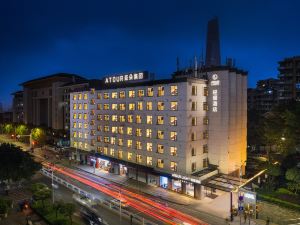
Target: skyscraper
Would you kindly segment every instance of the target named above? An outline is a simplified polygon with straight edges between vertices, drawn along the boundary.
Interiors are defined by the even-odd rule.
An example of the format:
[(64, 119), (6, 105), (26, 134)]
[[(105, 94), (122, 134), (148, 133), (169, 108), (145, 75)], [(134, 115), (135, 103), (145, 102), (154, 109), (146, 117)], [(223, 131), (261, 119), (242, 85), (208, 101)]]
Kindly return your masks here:
[(209, 67), (210, 66), (218, 66), (221, 64), (220, 49), (219, 33), (219, 29), (218, 20), (216, 16), (215, 18), (214, 18), (208, 22), (207, 32), (206, 49), (206, 53), (205, 66)]

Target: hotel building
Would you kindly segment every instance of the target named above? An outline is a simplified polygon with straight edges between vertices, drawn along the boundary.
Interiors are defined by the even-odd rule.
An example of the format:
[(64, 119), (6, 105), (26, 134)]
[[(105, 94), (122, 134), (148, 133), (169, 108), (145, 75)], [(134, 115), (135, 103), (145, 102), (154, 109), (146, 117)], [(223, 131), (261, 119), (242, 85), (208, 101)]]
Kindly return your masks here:
[(246, 146), (247, 78), (246, 73), (236, 69), (225, 67), (218, 67), (213, 70), (207, 69), (186, 74), (178, 72), (171, 79), (155, 80), (146, 72), (141, 72), (108, 77), (104, 78), (99, 88), (87, 91), (75, 92), (70, 93), (70, 126), (71, 146), (77, 150), (73, 152), (73, 158), (110, 171), (119, 174), (153, 185), (159, 186), (200, 198), (204, 195), (202, 181), (218, 174), (233, 174), (245, 167), (246, 153)]

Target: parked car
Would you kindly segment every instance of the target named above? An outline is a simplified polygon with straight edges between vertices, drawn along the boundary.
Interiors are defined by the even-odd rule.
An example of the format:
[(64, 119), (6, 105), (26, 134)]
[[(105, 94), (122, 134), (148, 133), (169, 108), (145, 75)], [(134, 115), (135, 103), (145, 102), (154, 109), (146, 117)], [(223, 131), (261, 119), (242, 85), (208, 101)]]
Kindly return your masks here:
[(87, 224), (92, 225), (103, 225), (104, 223), (103, 224), (103, 219), (94, 212), (90, 210), (83, 208), (80, 210), (80, 214), (82, 218)]

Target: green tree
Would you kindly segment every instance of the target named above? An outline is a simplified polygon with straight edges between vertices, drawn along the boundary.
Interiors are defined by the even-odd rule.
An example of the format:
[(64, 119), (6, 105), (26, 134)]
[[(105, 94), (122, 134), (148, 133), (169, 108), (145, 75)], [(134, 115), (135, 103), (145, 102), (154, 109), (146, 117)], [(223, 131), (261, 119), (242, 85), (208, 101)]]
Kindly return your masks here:
[(5, 134), (13, 134), (14, 130), (14, 128), (13, 124), (5, 124), (3, 130)]
[(49, 199), (51, 196), (51, 190), (45, 185), (37, 184), (39, 185), (37, 185), (33, 187), (32, 186), (32, 190), (34, 190), (33, 195), (35, 199), (39, 201), (39, 199), (42, 203), (43, 208), (45, 208), (45, 200)]
[(0, 214), (4, 214), (8, 213), (9, 205), (10, 207), (9, 201), (8, 201), (5, 199), (0, 198)]
[(289, 181), (288, 186), (289, 190), (294, 191), (296, 195), (297, 193), (300, 188), (300, 169), (296, 168), (298, 167), (294, 167), (292, 168), (287, 170), (285, 176), (285, 178)]
[(53, 205), (53, 209), (55, 210), (56, 219), (58, 216), (58, 212), (63, 209), (64, 203), (61, 201), (55, 201)]
[(72, 203), (65, 203), (62, 208), (61, 211), (64, 214), (69, 217), (69, 218), (71, 225), (72, 225), (73, 222), (72, 217), (73, 213), (74, 215), (75, 209), (75, 205)]
[(32, 140), (36, 141), (39, 145), (44, 145), (46, 140), (46, 133), (44, 129), (40, 128), (34, 128), (32, 131)]
[(266, 174), (267, 172), (268, 176), (268, 188), (271, 189), (275, 189), (275, 185), (278, 178), (281, 174), (281, 169), (279, 164), (269, 164), (267, 168)]
[(19, 141), (20, 140), (25, 140), (25, 138), (21, 136), (23, 135), (27, 135), (29, 134), (28, 127), (26, 125), (22, 124), (21, 124), (17, 126), (15, 130), (17, 136), (20, 135)]
[(6, 143), (4, 143), (0, 145), (0, 181), (20, 181), (21, 179), (25, 179), (27, 180), (31, 178), (41, 167), (40, 163), (34, 161), (33, 157), (27, 152), (23, 151), (18, 147), (14, 145)]

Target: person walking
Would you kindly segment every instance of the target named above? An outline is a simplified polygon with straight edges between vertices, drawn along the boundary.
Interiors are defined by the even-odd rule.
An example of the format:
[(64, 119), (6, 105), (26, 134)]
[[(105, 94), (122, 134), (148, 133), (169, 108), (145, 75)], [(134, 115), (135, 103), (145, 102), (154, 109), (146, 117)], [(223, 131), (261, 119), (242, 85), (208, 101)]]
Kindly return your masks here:
[(268, 216), (266, 222), (266, 225), (269, 225), (270, 224), (270, 220)]

